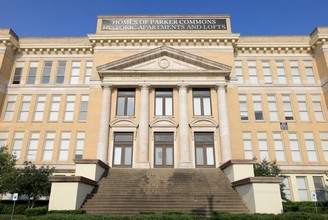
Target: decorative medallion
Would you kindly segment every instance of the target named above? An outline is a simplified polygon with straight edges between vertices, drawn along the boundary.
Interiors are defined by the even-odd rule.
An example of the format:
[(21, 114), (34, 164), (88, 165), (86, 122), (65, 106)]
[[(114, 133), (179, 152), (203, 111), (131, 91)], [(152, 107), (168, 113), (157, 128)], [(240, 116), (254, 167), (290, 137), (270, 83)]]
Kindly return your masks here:
[(159, 67), (163, 69), (167, 69), (170, 65), (170, 62), (165, 58), (163, 58), (159, 60)]

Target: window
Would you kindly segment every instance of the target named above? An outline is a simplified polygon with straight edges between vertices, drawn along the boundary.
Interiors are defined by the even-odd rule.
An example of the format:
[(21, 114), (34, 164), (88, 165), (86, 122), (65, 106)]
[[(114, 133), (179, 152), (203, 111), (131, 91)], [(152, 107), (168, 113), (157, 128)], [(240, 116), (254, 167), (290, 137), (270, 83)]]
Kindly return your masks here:
[(308, 201), (308, 192), (307, 188), (306, 177), (296, 177), (297, 185), (298, 189), (298, 193), (300, 201)]
[(45, 107), (46, 96), (42, 95), (41, 95), (37, 97), (37, 101), (36, 106), (34, 117), (34, 121), (41, 121), (43, 120), (43, 116)]
[(50, 82), (50, 78), (52, 65), (52, 61), (45, 61), (44, 64), (42, 76), (42, 84), (48, 84)]
[(211, 114), (211, 107), (210, 90), (208, 89), (193, 89), (193, 97), (194, 115), (197, 116), (210, 116)]
[(312, 95), (312, 99), (313, 105), (315, 116), (317, 121), (323, 121), (325, 120), (323, 110), (322, 108), (320, 95)]
[(18, 121), (26, 121), (28, 120), (28, 116), (30, 111), (30, 107), (31, 97), (30, 95), (26, 95), (22, 97), (22, 101), (21, 108)]
[(284, 112), (285, 120), (294, 120), (292, 109), (291, 103), (289, 95), (283, 95), (282, 97)]
[(242, 61), (236, 61), (235, 64), (236, 72), (236, 76), (239, 84), (240, 82), (240, 84), (244, 83), (243, 73), (242, 68)]
[(66, 65), (66, 61), (59, 61), (58, 64), (57, 74), (56, 79), (56, 83), (59, 84), (63, 84), (64, 82), (65, 75)]
[(29, 143), (27, 155), (27, 160), (29, 161), (36, 160), (37, 150), (40, 136), (40, 132), (31, 132)]
[(133, 116), (134, 114), (135, 95), (135, 89), (119, 89), (118, 92), (117, 106), (116, 115), (119, 116)]
[(269, 114), (271, 121), (277, 121), (279, 120), (278, 116), (278, 112), (277, 107), (275, 95), (269, 95), (267, 96), (268, 102)]
[(118, 167), (132, 167), (132, 163), (133, 145), (133, 133), (114, 133), (114, 149), (113, 162), (113, 166)]
[(160, 168), (169, 167), (173, 167), (174, 163), (173, 155), (174, 143), (174, 137), (173, 133), (154, 133), (154, 148), (155, 158), (154, 156), (155, 162), (155, 167), (162, 167)]
[(248, 116), (247, 103), (247, 99), (246, 95), (239, 95), (239, 99), (240, 111), (240, 116), (242, 121), (244, 120), (248, 120)]
[(313, 179), (314, 184), (315, 188), (316, 195), (317, 197), (317, 201), (324, 201), (326, 200), (325, 193), (325, 188), (323, 182), (323, 177), (319, 176), (314, 176)]
[(17, 63), (16, 66), (16, 68), (14, 73), (13, 84), (20, 84), (21, 80), (22, 73), (23, 67), (23, 63)]
[(27, 83), (28, 84), (35, 84), (36, 77), (38, 65), (38, 62), (31, 62), (29, 68)]
[(23, 145), (24, 132), (15, 132), (14, 134), (14, 138), (12, 144), (13, 145), (12, 149), (12, 153), (17, 156), (15, 157), (18, 159), (19, 159), (21, 154), (21, 150)]
[(243, 132), (243, 139), (244, 151), (245, 159), (253, 159), (252, 145), (251, 136), (251, 132)]
[(66, 106), (64, 116), (64, 121), (73, 121), (74, 113), (75, 100), (75, 96), (73, 95), (67, 95), (66, 100)]
[(292, 160), (296, 162), (302, 161), (301, 160), (300, 150), (299, 147), (298, 138), (296, 133), (288, 133), (289, 142), (290, 146), (290, 150), (292, 155)]
[(11, 121), (13, 118), (14, 111), (15, 109), (15, 105), (17, 97), (16, 95), (8, 95), (7, 104), (4, 116), (4, 120), (7, 121)]
[(272, 76), (270, 68), (270, 64), (269, 61), (262, 61), (263, 72), (264, 78), (264, 83), (267, 84), (272, 84)]
[(59, 148), (59, 161), (68, 160), (69, 151), (70, 143), (71, 133), (69, 132), (62, 132), (61, 135), (60, 143)]
[(279, 161), (285, 161), (285, 158), (284, 147), (281, 133), (277, 132), (274, 132), (273, 135), (273, 141), (275, 152), (276, 160)]
[(80, 121), (84, 121), (87, 120), (88, 105), (89, 97), (88, 95), (82, 95), (81, 98), (80, 108), (79, 119)]
[(58, 120), (60, 105), (61, 97), (59, 96), (53, 96), (52, 99), (51, 107), (50, 108), (49, 121), (56, 121)]
[(55, 136), (55, 132), (47, 132), (45, 138), (44, 147), (43, 156), (43, 160), (46, 161), (51, 161), (52, 159), (54, 146)]
[(297, 95), (298, 107), (299, 108), (300, 120), (304, 121), (308, 121), (309, 120), (307, 107), (306, 102), (306, 97), (303, 95)]
[(305, 70), (307, 81), (307, 83), (315, 83), (315, 78), (313, 69), (312, 64), (312, 62), (310, 61), (306, 61), (305, 64)]
[(261, 101), (261, 96), (259, 95), (253, 95), (253, 99), (254, 111), (255, 120), (261, 120), (265, 119), (263, 117), (263, 113)]
[(322, 149), (325, 160), (328, 161), (328, 132), (320, 132), (320, 137)]
[(260, 159), (263, 160), (269, 160), (270, 158), (269, 159), (268, 145), (267, 140), (267, 136), (266, 132), (258, 132), (257, 135), (258, 140), (258, 144), (260, 155)]
[(299, 70), (298, 63), (297, 61), (292, 61), (290, 62), (291, 70), (292, 78), (292, 82), (296, 84), (300, 84), (301, 82), (300, 74)]
[(288, 130), (288, 123), (286, 122), (280, 122), (280, 129), (283, 130)]
[(8, 134), (8, 132), (2, 131), (0, 131), (0, 147), (2, 147), (7, 146)]
[(71, 76), (70, 80), (70, 84), (77, 84), (79, 83), (80, 67), (80, 62), (73, 62), (72, 65)]
[(215, 166), (214, 146), (214, 140), (213, 133), (207, 133), (197, 132), (194, 134), (195, 138), (195, 147), (196, 163), (196, 167), (211, 167)]
[(173, 93), (172, 89), (156, 89), (155, 94), (155, 115), (158, 116), (172, 116), (173, 112)]
[(257, 84), (258, 82), (257, 75), (256, 66), (256, 62), (254, 61), (248, 61), (249, 78), (249, 82), (252, 84)]
[(304, 132), (305, 143), (308, 156), (309, 161), (316, 161), (318, 160), (317, 157), (316, 149), (314, 139), (313, 133), (311, 132)]
[(285, 177), (283, 180), (284, 187), (283, 190), (284, 194), (285, 192), (285, 196), (288, 200), (292, 200), (292, 195), (291, 191), (292, 193), (290, 186), (290, 179), (289, 177)]
[(278, 80), (279, 84), (286, 84), (287, 80), (286, 82), (286, 77), (284, 65), (283, 61), (276, 61), (277, 70)]
[(85, 136), (85, 132), (77, 132), (76, 139), (75, 151), (74, 158), (77, 159), (82, 159), (83, 155), (84, 143)]
[(84, 81), (85, 84), (89, 84), (90, 83), (90, 79), (92, 74), (92, 64), (94, 64), (90, 61), (86, 62), (85, 78)]

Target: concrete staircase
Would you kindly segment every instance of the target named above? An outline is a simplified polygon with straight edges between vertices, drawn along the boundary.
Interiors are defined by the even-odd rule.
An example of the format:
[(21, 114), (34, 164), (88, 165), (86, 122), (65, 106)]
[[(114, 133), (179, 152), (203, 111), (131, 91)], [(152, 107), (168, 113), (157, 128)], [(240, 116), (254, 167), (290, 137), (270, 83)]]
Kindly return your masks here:
[(238, 212), (249, 212), (241, 199), (231, 186), (230, 182), (222, 171), (218, 169), (110, 169), (108, 176), (103, 178), (93, 192), (94, 193), (88, 195), (86, 200), (82, 207), (85, 210), (89, 213), (98, 214), (127, 215), (137, 214), (141, 212), (152, 212), (179, 211), (193, 213), (201, 215), (211, 215), (212, 212), (219, 210), (237, 213)]

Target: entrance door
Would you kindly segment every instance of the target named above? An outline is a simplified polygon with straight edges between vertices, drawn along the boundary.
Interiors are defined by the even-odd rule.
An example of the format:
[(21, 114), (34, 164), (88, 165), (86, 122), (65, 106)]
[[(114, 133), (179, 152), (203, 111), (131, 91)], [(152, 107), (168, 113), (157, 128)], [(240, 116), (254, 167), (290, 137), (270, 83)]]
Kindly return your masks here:
[(114, 146), (113, 163), (113, 167), (123, 167), (121, 168), (128, 167), (132, 167), (132, 163), (133, 143), (133, 133), (114, 133)]
[(213, 133), (208, 133), (198, 132), (194, 134), (195, 138), (195, 147), (196, 163), (196, 167), (215, 167), (214, 145), (214, 140)]
[(174, 153), (174, 144), (173, 133), (155, 133), (154, 136), (154, 154), (155, 162), (154, 167), (161, 168), (175, 167), (174, 166), (174, 161), (173, 157)]

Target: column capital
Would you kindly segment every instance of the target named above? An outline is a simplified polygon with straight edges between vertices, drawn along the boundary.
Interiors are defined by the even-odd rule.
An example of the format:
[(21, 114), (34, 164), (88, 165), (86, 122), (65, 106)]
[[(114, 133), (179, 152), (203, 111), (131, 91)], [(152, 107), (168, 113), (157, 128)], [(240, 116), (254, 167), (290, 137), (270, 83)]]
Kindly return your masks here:
[(187, 89), (190, 85), (186, 83), (178, 83), (177, 86), (179, 89)]
[(218, 89), (226, 89), (228, 85), (228, 83), (226, 82), (219, 82), (221, 83), (217, 83), (216, 85)]
[(142, 83), (138, 85), (142, 88), (140, 89), (147, 89), (148, 90), (151, 85), (150, 83)]
[(102, 84), (101, 87), (102, 85), (103, 89), (110, 89), (112, 86), (112, 84)]

